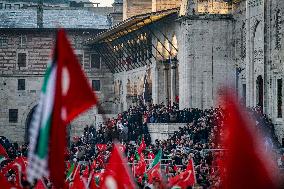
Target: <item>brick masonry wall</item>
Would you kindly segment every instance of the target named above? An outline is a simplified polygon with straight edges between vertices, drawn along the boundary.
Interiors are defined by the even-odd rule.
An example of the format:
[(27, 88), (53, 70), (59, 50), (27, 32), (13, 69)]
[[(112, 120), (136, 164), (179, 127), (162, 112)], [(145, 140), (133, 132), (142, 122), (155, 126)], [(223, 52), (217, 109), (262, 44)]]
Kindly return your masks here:
[(123, 0), (123, 20), (124, 20), (133, 16), (141, 14), (148, 13), (152, 11), (152, 0)]
[[(43, 30), (29, 29), (31, 30), (0, 30), (0, 37), (4, 36), (8, 41), (0, 46), (0, 105), (1, 103), (0, 112), (0, 133), (14, 141), (23, 143), (26, 130), (27, 119), (29, 114), (32, 109), (38, 102), (44, 73), (45, 72), (53, 44), (55, 40), (55, 30), (51, 30), (47, 29)], [(113, 82), (112, 75), (103, 62), (101, 65), (101, 69), (90, 68), (90, 61), (91, 54), (95, 53), (92, 49), (84, 45), (87, 39), (94, 36), (99, 31), (95, 30), (72, 30), (66, 31), (76, 53), (83, 54), (83, 61), (82, 66), (91, 84), (92, 79), (101, 80), (101, 92), (96, 92), (105, 110), (110, 113), (112, 109), (112, 104), (104, 103), (106, 101), (110, 101), (113, 95)], [(88, 113), (83, 115), (86, 119), (72, 123), (73, 128), (85, 126), (87, 124), (94, 123), (96, 118), (91, 115), (96, 112), (95, 108)], [(27, 66), (23, 68), (18, 66), (17, 61), (17, 53), (22, 52), (27, 53)], [(16, 123), (9, 123), (9, 109), (18, 109), (18, 119)], [(25, 79), (25, 90), (18, 90), (18, 79)], [(25, 36), (27, 42), (21, 45), (21, 36)]]
[(153, 0), (152, 3), (152, 11), (159, 11), (169, 9), (176, 8), (181, 6), (182, 0)]

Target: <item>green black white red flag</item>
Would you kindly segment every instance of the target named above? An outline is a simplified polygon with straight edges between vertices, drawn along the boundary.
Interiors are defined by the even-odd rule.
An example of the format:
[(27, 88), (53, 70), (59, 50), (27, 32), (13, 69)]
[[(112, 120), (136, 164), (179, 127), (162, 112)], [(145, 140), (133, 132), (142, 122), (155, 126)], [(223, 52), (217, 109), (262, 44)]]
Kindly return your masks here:
[(162, 154), (162, 150), (160, 149), (154, 159), (152, 163), (147, 171), (148, 181), (151, 185), (152, 183), (154, 178), (159, 179), (161, 181), (162, 181), (161, 168), (161, 162)]
[(64, 30), (62, 28), (58, 31), (56, 43), (51, 62), (47, 69), (44, 79), (39, 103), (33, 116), (29, 132), (30, 136), (30, 142), (28, 158), (28, 168), (27, 172), (28, 180), (31, 182), (44, 176), (49, 177), (56, 188), (63, 188), (65, 177), (64, 173), (65, 169), (64, 158), (64, 153), (66, 146), (66, 126), (78, 115), (97, 103), (97, 99), (95, 95), (92, 91), (68, 40)]

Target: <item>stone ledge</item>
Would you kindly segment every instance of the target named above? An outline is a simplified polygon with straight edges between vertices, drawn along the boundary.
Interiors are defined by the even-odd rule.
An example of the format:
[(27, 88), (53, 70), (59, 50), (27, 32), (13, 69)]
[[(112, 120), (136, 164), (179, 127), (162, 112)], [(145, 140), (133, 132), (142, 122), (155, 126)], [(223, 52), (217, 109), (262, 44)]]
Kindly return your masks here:
[(182, 127), (186, 126), (186, 123), (148, 123), (148, 129), (151, 136), (151, 139), (153, 143), (156, 139), (161, 140), (165, 140), (169, 138), (174, 132), (179, 130), (180, 127)]

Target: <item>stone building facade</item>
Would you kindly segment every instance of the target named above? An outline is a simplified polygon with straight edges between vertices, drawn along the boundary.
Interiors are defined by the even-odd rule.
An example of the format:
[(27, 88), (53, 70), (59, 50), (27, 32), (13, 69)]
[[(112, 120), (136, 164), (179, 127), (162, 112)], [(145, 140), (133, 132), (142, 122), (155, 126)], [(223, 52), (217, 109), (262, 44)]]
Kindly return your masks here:
[[(185, 35), (179, 35), (181, 42), (188, 34), (189, 44), (188, 48), (183, 45), (179, 45), (188, 51), (193, 44), (194, 53), (201, 46), (210, 46), (210, 41), (215, 41), (212, 54), (217, 57), (217, 61), (221, 69), (214, 69), (220, 72), (216, 75), (221, 74), (235, 88), (241, 101), (248, 107), (260, 107), (264, 113), (268, 114), (275, 124), (275, 130), (278, 137), (279, 141), (283, 143), (284, 134), (283, 111), (283, 67), (281, 63), (284, 59), (281, 55), (283, 50), (282, 42), (282, 35), (283, 31), (282, 24), (282, 18), (284, 3), (279, 0), (242, 0), (222, 1), (215, 0), (215, 4), (206, 3), (206, 1), (188, 1), (188, 10), (187, 14), (181, 23), (186, 24), (189, 22), (194, 22), (180, 30)], [(213, 96), (209, 94), (209, 101), (214, 102), (207, 104), (197, 96), (200, 92), (191, 96), (185, 95), (180, 95), (181, 103), (186, 102), (192, 103), (189, 107), (205, 107), (200, 103), (196, 103), (196, 98), (208, 107), (214, 105), (217, 101), (218, 92), (212, 92)], [(209, 21), (205, 27), (209, 24), (214, 22), (214, 25), (210, 26), (203, 32), (194, 32), (196, 22), (205, 22), (205, 20)], [(218, 90), (218, 83), (216, 86), (213, 78), (218, 78), (218, 76), (207, 79), (207, 87), (209, 84), (209, 89)], [(190, 94), (193, 92), (191, 86), (196, 84), (189, 79), (195, 74), (190, 74), (184, 78), (189, 78), (188, 86), (183, 85)], [(195, 40), (199, 37), (193, 37), (197, 34), (203, 38), (196, 41), (204, 40), (208, 41), (198, 45)], [(192, 62), (196, 62), (196, 56), (193, 57), (185, 60)], [(190, 66), (185, 64), (186, 68), (192, 66), (194, 72), (199, 69), (194, 68), (194, 64)], [(201, 71), (208, 72), (208, 66), (204, 66)], [(203, 63), (210, 65), (210, 61), (202, 60)], [(210, 54), (210, 52), (206, 52), (203, 57)], [(197, 89), (202, 90), (200, 83)], [(182, 66), (182, 58), (180, 58), (180, 66)], [(199, 23), (198, 28), (202, 27), (202, 23)], [(184, 52), (178, 52), (181, 57)], [(189, 71), (181, 75), (192, 73)], [(229, 66), (227, 71), (223, 68)], [(209, 33), (214, 33), (213, 38)], [(197, 80), (201, 83), (201, 77)], [(185, 53), (189, 57), (191, 54)], [(211, 81), (214, 85), (210, 86)], [(198, 21), (192, 21), (197, 18)], [(208, 96), (206, 93), (200, 93)], [(216, 67), (212, 67), (211, 72), (214, 68)]]
[[(1, 43), (1, 79), (0, 83), (1, 89), (1, 126), (1, 135), (8, 136), (13, 140), (18, 140), (26, 131), (30, 120), (30, 116), (38, 102), (44, 75), (55, 39), (56, 29), (46, 29), (42, 30), (38, 29), (22, 29), (1, 31), (1, 36), (5, 36), (7, 41)], [(111, 101), (113, 91), (111, 79), (112, 75), (104, 65), (99, 62), (97, 55), (89, 49), (83, 46), (84, 41), (98, 33), (97, 29), (71, 29), (67, 31), (69, 39), (71, 40), (75, 51), (84, 70), (90, 82), (90, 86), (95, 90), (106, 112), (110, 113), (112, 109), (111, 104), (106, 104), (107, 101)], [(80, 129), (80, 119), (85, 119), (84, 124), (94, 124), (96, 118), (94, 115), (99, 113), (95, 108), (82, 117), (76, 122), (72, 123), (75, 125), (73, 129)], [(75, 127), (77, 124), (78, 128)]]
[[(61, 8), (59, 9), (47, 9), (43, 11), (42, 20), (42, 28), (38, 28), (37, 9), (1, 10), (0, 13), (0, 86), (0, 103), (2, 104), (0, 110), (0, 135), (7, 136), (13, 141), (24, 142), (27, 138), (27, 131), (31, 116), (39, 99), (43, 78), (51, 53), (55, 40), (58, 25), (66, 28), (69, 39), (90, 83), (90, 85), (96, 93), (106, 113), (112, 113), (113, 105), (111, 102), (113, 95), (112, 74), (101, 61), (100, 57), (91, 49), (85, 45), (86, 41), (112, 25), (106, 12), (102, 10), (103, 14), (95, 9), (85, 9)], [(72, 134), (74, 135), (83, 130), (82, 125), (89, 124), (94, 124), (101, 121), (101, 117), (97, 109), (93, 108), (76, 120), (71, 124)]]
[(160, 11), (175, 8), (177, 8), (181, 6), (182, 0), (123, 0), (123, 20), (125, 20), (128, 18), (133, 17), (133, 16), (147, 13)]
[[(235, 89), (241, 102), (245, 103), (249, 107), (259, 107), (272, 118), (279, 141), (282, 142), (284, 137), (283, 102), (283, 40), (284, 28), (282, 27), (284, 10), (284, 3), (280, 0), (195, 0), (171, 1), (145, 0), (141, 1), (133, 0), (116, 0), (114, 10), (123, 11), (124, 21), (112, 26), (106, 24), (101, 27), (97, 24), (91, 25), (96, 19), (90, 19), (88, 30), (81, 26), (73, 25), (69, 31), (70, 38), (74, 40), (79, 38), (78, 43), (80, 47), (74, 46), (77, 53), (83, 52), (83, 66), (90, 80), (101, 80), (101, 92), (98, 93), (108, 113), (115, 114), (137, 104), (140, 98), (145, 96), (146, 86), (149, 99), (152, 103), (170, 103), (179, 100), (181, 109), (195, 107), (204, 109), (217, 106), (221, 95), (223, 86), (230, 86)], [(16, 29), (6, 29), (13, 23), (13, 19), (8, 19), (8, 25), (3, 25), (0, 36), (1, 96), (0, 103), (5, 105), (1, 109), (0, 131), (14, 140), (23, 141), (20, 137), (24, 135), (25, 125), (29, 113), (35, 104), (40, 88), (40, 80), (48, 58), (47, 50), (41, 52), (31, 46), (27, 48), (19, 48), (19, 43), (28, 42), (37, 36), (43, 40), (34, 41), (29, 45), (43, 45), (47, 49), (51, 47), (54, 31), (47, 23), (42, 30), (35, 30), (36, 26), (31, 23), (32, 17), (22, 16), (24, 22), (29, 25), (29, 29), (25, 29), (27, 38), (22, 36)], [(92, 109), (73, 123), (73, 133), (80, 133), (80, 129), (76, 125), (92, 124), (98, 112)], [(31, 59), (32, 63), (27, 63), (28, 67), (24, 69), (17, 68), (18, 60), (24, 59), (22, 52), (27, 52), (27, 60)], [(101, 65), (101, 69), (91, 69), (90, 64), (92, 53)], [(13, 123), (17, 111), (18, 123)], [(21, 91), (24, 81), (27, 89)], [(93, 81), (93, 85), (98, 87), (98, 81)], [(181, 5), (182, 13), (176, 8)], [(33, 73), (34, 68), (41, 70)], [(7, 12), (1, 13), (5, 16)]]
[[(130, 86), (128, 91), (136, 91), (136, 85), (146, 72), (147, 68), (151, 73), (152, 103), (168, 103), (175, 100), (175, 96), (179, 97), (181, 109), (185, 108), (196, 107), (204, 109), (219, 105), (219, 97), (223, 94), (220, 90), (224, 86), (229, 86), (236, 90), (240, 100), (250, 107), (258, 106), (271, 117), (276, 126), (275, 129), (280, 142), (282, 141), (284, 136), (283, 123), (283, 85), (281, 60), (282, 62), (282, 16), (283, 2), (278, 0), (234, 0), (230, 1), (224, 0), (190, 0), (181, 2), (183, 13), (178, 17), (166, 22), (162, 19), (156, 22), (151, 23), (152, 29), (151, 43), (153, 56), (147, 65), (126, 71), (115, 73), (114, 78), (124, 93)], [(124, 10), (133, 10), (134, 15), (146, 14), (153, 4), (149, 1), (138, 5), (135, 1), (128, 0), (124, 6)], [(175, 56), (166, 57), (172, 46), (169, 42), (172, 34), (176, 35), (177, 52)], [(123, 103), (127, 104), (127, 95), (119, 93)], [(120, 106), (125, 110), (131, 103)], [(165, 55), (160, 59), (158, 51)], [(176, 70), (177, 74), (171, 69), (172, 65)], [(132, 9), (131, 5), (139, 7)], [(128, 18), (124, 11), (124, 18)], [(170, 64), (164, 63), (170, 60)], [(173, 66), (172, 61), (177, 65)]]

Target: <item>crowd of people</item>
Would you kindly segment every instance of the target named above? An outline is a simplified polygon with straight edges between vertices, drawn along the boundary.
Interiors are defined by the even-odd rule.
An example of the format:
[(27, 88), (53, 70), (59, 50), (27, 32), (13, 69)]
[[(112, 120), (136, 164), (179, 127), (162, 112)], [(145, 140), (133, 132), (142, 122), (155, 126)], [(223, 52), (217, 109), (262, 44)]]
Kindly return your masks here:
[[(160, 149), (162, 149), (162, 171), (164, 176), (168, 178), (179, 174), (186, 169), (189, 160), (193, 158), (196, 181), (196, 185), (205, 188), (219, 188), (222, 184), (218, 167), (219, 163), (222, 159), (226, 150), (218, 143), (218, 139), (222, 138), (224, 134), (222, 128), (224, 120), (226, 117), (225, 111), (221, 108), (213, 108), (205, 110), (191, 108), (180, 110), (178, 104), (167, 106), (163, 104), (157, 105), (150, 104), (131, 107), (126, 111), (119, 114), (114, 118), (106, 120), (105, 123), (95, 127), (93, 125), (85, 127), (82, 136), (73, 138), (66, 154), (66, 160), (73, 162), (83, 162), (83, 164), (91, 164), (96, 160), (95, 170), (99, 173), (103, 171), (110, 155), (113, 141), (118, 139), (124, 148), (124, 153), (128, 160), (130, 167), (138, 163), (135, 157), (142, 139), (146, 142), (146, 147), (142, 152), (146, 160), (150, 163)], [(280, 148), (279, 144), (274, 133), (274, 128), (270, 119), (257, 108), (247, 110), (251, 115), (255, 117), (256, 125), (260, 132), (265, 133), (266, 143), (266, 148)], [(167, 139), (151, 141), (150, 135), (148, 131), (147, 123), (185, 123), (186, 127), (182, 127)], [(19, 156), (27, 156), (27, 145), (18, 146), (16, 143), (11, 143), (4, 137), (0, 137), (0, 144), (6, 149), (10, 159), (14, 159)], [(138, 185), (142, 188), (148, 188), (149, 184), (144, 176), (134, 174)], [(280, 167), (284, 165), (283, 152), (280, 151), (280, 156), (275, 159)], [(10, 160), (1, 161), (0, 168), (4, 167)]]
[[(220, 173), (218, 169), (218, 162), (222, 160), (225, 150), (217, 143), (217, 139), (222, 137), (223, 133), (222, 128), (223, 122), (226, 115), (221, 108), (202, 110), (195, 108), (180, 110), (177, 103), (172, 106), (167, 106), (163, 104), (159, 105), (151, 105), (145, 106), (130, 107), (127, 111), (123, 112), (114, 118), (107, 120), (105, 124), (99, 125), (97, 131), (94, 126), (85, 126), (84, 133), (80, 139), (73, 143), (71, 148), (72, 154), (71, 160), (80, 161), (90, 161), (97, 158), (102, 163), (98, 165), (98, 170), (104, 169), (104, 163), (107, 162), (111, 149), (113, 140), (117, 138), (125, 147), (125, 155), (128, 157), (129, 163), (133, 163), (135, 153), (140, 144), (138, 138), (143, 135), (148, 149), (143, 151), (144, 155), (147, 159), (152, 159), (161, 148), (163, 152), (163, 168), (167, 177), (175, 176), (185, 169), (190, 158), (193, 158), (195, 166), (197, 185), (206, 188), (210, 188), (218, 187), (222, 184), (220, 178)], [(259, 108), (254, 108), (247, 111), (255, 118), (257, 127), (260, 132), (265, 133), (267, 148), (279, 148), (280, 146), (274, 133), (274, 128), (270, 119), (259, 110)], [(157, 140), (152, 142), (147, 127), (147, 123), (186, 123), (185, 127), (181, 128), (169, 138), (165, 140)], [(96, 144), (107, 144), (105, 152), (95, 148)], [(139, 183), (142, 186), (147, 185), (147, 182)], [(283, 164), (283, 158), (278, 162)]]

